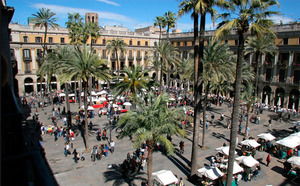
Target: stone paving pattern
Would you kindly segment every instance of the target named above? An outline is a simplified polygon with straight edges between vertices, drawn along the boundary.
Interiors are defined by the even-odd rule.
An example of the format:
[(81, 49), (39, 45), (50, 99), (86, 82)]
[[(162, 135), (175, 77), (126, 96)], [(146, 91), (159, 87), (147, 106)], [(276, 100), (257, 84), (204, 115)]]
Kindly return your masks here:
[[(106, 157), (94, 162), (91, 161), (89, 153), (85, 154), (85, 161), (79, 161), (76, 165), (72, 159), (73, 155), (65, 157), (63, 153), (64, 145), (64, 139), (61, 137), (54, 143), (54, 137), (47, 134), (43, 136), (44, 141), (43, 143), (48, 161), (57, 180), (60, 185), (65, 186), (71, 185), (73, 186), (112, 185), (114, 182), (105, 182), (103, 174), (107, 169), (108, 164), (121, 164), (126, 157), (127, 153), (135, 150), (128, 137), (121, 140), (116, 139), (116, 133), (113, 129), (112, 138), (116, 143), (115, 152)], [(188, 135), (183, 139), (177, 137), (173, 137), (173, 143), (177, 145), (176, 148), (178, 148), (179, 141), (183, 140), (185, 143), (185, 151), (182, 157), (174, 154), (172, 161), (158, 151), (153, 155), (153, 171), (168, 169), (178, 176), (178, 178), (182, 177), (185, 181), (186, 186), (193, 185), (185, 179), (187, 179), (186, 173), (191, 155), (192, 140), (192, 131), (188, 129)], [(216, 154), (215, 148), (222, 146), (224, 142), (229, 144), (230, 130), (222, 126), (209, 126), (206, 133), (205, 149), (199, 148), (199, 169), (205, 164), (210, 164), (206, 158)], [(243, 186), (250, 186), (254, 185), (261, 186), (269, 185), (278, 186), (288, 186), (293, 184), (288, 183), (286, 178), (281, 174), (283, 169), (283, 161), (273, 157), (269, 167), (267, 167), (263, 164), (261, 165), (262, 171), (262, 175), (258, 178), (249, 182), (242, 182), (238, 183)], [(275, 114), (265, 111), (261, 117), (261, 124), (257, 125), (249, 122), (250, 129), (250, 136), (254, 137), (263, 132), (272, 132), (276, 131), (280, 132), (283, 136), (287, 136), (289, 132), (292, 132), (290, 123), (284, 122), (273, 121), (271, 131), (266, 125), (270, 115)], [(46, 125), (51, 124), (50, 117), (52, 113), (50, 105), (39, 112), (40, 120)], [(224, 103), (222, 107), (218, 107), (214, 106), (213, 111), (215, 116), (215, 120), (219, 118), (219, 112), (225, 113), (225, 116), (229, 116), (231, 110)], [(92, 120), (95, 128), (103, 128), (108, 124), (107, 116), (97, 117)], [(80, 135), (73, 141), (74, 147), (79, 152), (83, 152), (85, 149)], [(95, 135), (90, 134), (88, 142), (90, 147), (97, 144), (103, 143), (96, 140)], [(257, 152), (255, 159), (262, 158), (264, 163), (268, 153), (264, 152)], [(70, 105), (72, 112), (77, 111), (78, 105), (74, 103)], [(244, 136), (238, 135), (239, 143)], [(62, 121), (59, 121), (57, 125), (62, 126)], [(139, 185), (139, 180), (134, 182)], [(200, 145), (202, 137), (200, 133)], [(207, 112), (210, 116), (211, 111)], [(64, 105), (61, 105), (61, 110)], [(200, 131), (202, 134), (202, 127)], [(146, 174), (143, 176), (146, 178)]]

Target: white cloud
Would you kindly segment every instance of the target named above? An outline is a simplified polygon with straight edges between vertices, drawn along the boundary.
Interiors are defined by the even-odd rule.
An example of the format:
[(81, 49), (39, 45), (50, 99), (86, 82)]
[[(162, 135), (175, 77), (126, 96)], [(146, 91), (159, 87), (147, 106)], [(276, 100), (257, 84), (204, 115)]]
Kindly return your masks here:
[(289, 23), (295, 21), (293, 18), (291, 18), (279, 15), (274, 15), (269, 18), (273, 21), (274, 21), (274, 23), (278, 24), (282, 23), (284, 24)]
[(31, 5), (35, 8), (48, 8), (52, 11), (58, 14), (77, 13), (83, 15), (88, 12), (93, 12), (98, 13), (99, 18), (117, 21), (120, 22), (131, 23), (136, 21), (124, 15), (123, 15), (110, 12), (99, 11), (87, 9), (79, 8), (68, 7), (64, 6), (54, 5), (48, 4), (38, 3)]
[(154, 25), (152, 24), (154, 23), (150, 23), (144, 22), (146, 23), (140, 23), (133, 25), (134, 30), (135, 29), (142, 28), (150, 26)]
[(119, 6), (121, 5), (117, 3), (109, 0), (97, 0), (95, 1), (101, 2), (115, 6)]
[(177, 23), (175, 28), (180, 30), (184, 32), (188, 32), (193, 30), (193, 24), (191, 23)]

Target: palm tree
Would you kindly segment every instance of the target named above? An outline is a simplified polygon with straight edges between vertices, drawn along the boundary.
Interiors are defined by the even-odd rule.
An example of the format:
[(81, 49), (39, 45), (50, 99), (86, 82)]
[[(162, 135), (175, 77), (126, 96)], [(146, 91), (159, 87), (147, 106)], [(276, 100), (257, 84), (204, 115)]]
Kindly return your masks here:
[(153, 95), (149, 95), (150, 101), (146, 104), (140, 104), (137, 110), (128, 112), (120, 118), (118, 125), (121, 129), (120, 136), (122, 138), (126, 136), (131, 136), (135, 147), (140, 147), (145, 141), (148, 148), (147, 167), (148, 185), (152, 186), (152, 173), (153, 151), (156, 144), (159, 143), (163, 145), (166, 150), (168, 154), (174, 152), (174, 147), (172, 143), (165, 137), (168, 135), (179, 135), (183, 136), (185, 131), (180, 128), (180, 123), (178, 119), (182, 116), (182, 112), (175, 108), (171, 109), (167, 107), (168, 97), (166, 94), (162, 94), (157, 97)]
[(135, 110), (135, 104), (137, 100), (137, 95), (140, 94), (144, 94), (143, 89), (145, 89), (147, 88), (147, 84), (149, 80), (147, 76), (146, 78), (144, 75), (146, 72), (145, 70), (144, 72), (141, 66), (132, 66), (132, 67), (124, 69), (125, 76), (123, 81), (119, 82), (115, 87), (116, 95), (119, 95), (123, 93), (130, 93), (133, 100), (133, 107)]
[(155, 16), (154, 25), (154, 26), (158, 26), (160, 31), (159, 38), (159, 44), (160, 44), (162, 32), (162, 29), (165, 28), (166, 24), (166, 22), (165, 17), (161, 16), (157, 16), (156, 18)]
[(250, 37), (248, 37), (245, 43), (245, 54), (255, 54), (256, 70), (256, 75), (255, 88), (256, 98), (258, 98), (259, 94), (258, 86), (259, 76), (259, 69), (261, 68), (262, 62), (259, 62), (259, 60), (261, 60), (262, 55), (273, 54), (277, 49), (276, 45), (275, 44), (275, 39), (274, 35), (264, 35), (260, 37), (256, 36)]
[(177, 73), (179, 76), (179, 78), (182, 86), (183, 85), (185, 87), (184, 90), (184, 95), (186, 95), (187, 90), (187, 86), (190, 84), (188, 83), (193, 81), (194, 73), (193, 59), (189, 58), (183, 59), (185, 58), (181, 59), (177, 67)]
[[(191, 169), (191, 176), (196, 175), (198, 166), (197, 163), (198, 154), (199, 132), (199, 127), (200, 123), (197, 120), (198, 114), (202, 108), (200, 98), (202, 94), (202, 85), (200, 81), (201, 76), (203, 71), (203, 65), (201, 59), (203, 58), (204, 40), (203, 35), (204, 37), (205, 25), (205, 17), (206, 13), (212, 5), (212, 1), (204, 0), (183, 0), (179, 5), (180, 10), (178, 11), (178, 15), (181, 16), (188, 13), (192, 12), (192, 16), (194, 23), (193, 22), (194, 28), (194, 72), (195, 70), (194, 77), (194, 119), (193, 124), (194, 122), (193, 135), (193, 143), (191, 160), (192, 164)], [(200, 46), (199, 43), (199, 14), (201, 14), (200, 31)]]
[(100, 28), (97, 23), (94, 23), (90, 22), (92, 23), (87, 23), (85, 26), (90, 38), (90, 47), (91, 51), (93, 51), (92, 44), (93, 46), (93, 41), (96, 41), (100, 36), (100, 32), (99, 34)]
[[(31, 14), (34, 16), (33, 23), (34, 21), (34, 27), (44, 28), (44, 38), (42, 48), (43, 48), (42, 61), (44, 61), (44, 58), (47, 51), (47, 47), (46, 45), (48, 28), (54, 28), (58, 27), (58, 24), (54, 23), (58, 20), (53, 16), (57, 15), (49, 9), (43, 8), (42, 9), (38, 9), (40, 10), (35, 14)], [(37, 65), (41, 66), (41, 60), (40, 63)]]
[[(224, 13), (220, 16), (225, 19), (219, 24), (218, 29), (216, 32), (217, 39), (221, 37), (233, 30), (238, 33), (238, 48), (236, 70), (236, 75), (234, 101), (232, 119), (232, 123), (230, 141), (230, 147), (228, 169), (227, 184), (231, 186), (232, 178), (234, 157), (238, 122), (240, 102), (241, 82), (242, 70), (242, 63), (244, 56), (244, 52), (245, 34), (248, 32), (253, 33), (258, 35), (262, 35), (271, 32), (270, 27), (272, 25), (272, 21), (266, 18), (272, 15), (277, 13), (276, 12), (267, 10), (271, 7), (270, 6), (278, 4), (277, 0), (254, 0), (256, 1), (248, 0), (222, 0), (222, 6), (228, 11)], [(230, 21), (229, 18), (233, 18)]]
[(118, 80), (119, 82), (120, 71), (119, 58), (119, 54), (124, 53), (126, 51), (125, 47), (127, 46), (125, 42), (123, 40), (117, 39), (112, 39), (114, 40), (109, 40), (106, 46), (106, 47), (108, 51), (109, 52), (114, 54), (116, 58), (117, 66), (117, 74)]
[(243, 100), (246, 107), (247, 117), (245, 129), (245, 135), (247, 138), (247, 132), (246, 132), (248, 127), (249, 117), (248, 118), (250, 110), (252, 106), (255, 102), (255, 96), (253, 96), (254, 91), (253, 90), (253, 86), (250, 82), (250, 84), (247, 85), (249, 86), (245, 86), (245, 88), (243, 92), (241, 94), (241, 100)]
[(234, 63), (233, 53), (230, 50), (229, 46), (225, 44), (222, 44), (218, 41), (211, 40), (208, 45), (205, 49), (204, 51), (203, 62), (204, 69), (203, 74), (203, 82), (204, 86), (205, 94), (203, 105), (203, 126), (202, 143), (202, 147), (204, 147), (205, 143), (205, 134), (206, 128), (205, 130), (206, 116), (207, 100), (208, 94), (210, 91), (211, 84), (221, 84), (225, 82), (223, 81), (226, 81), (234, 79), (232, 67)]
[(97, 54), (91, 53), (86, 45), (84, 45), (83, 48), (78, 50), (76, 49), (73, 55), (74, 55), (74, 59), (71, 61), (66, 61), (63, 63), (59, 65), (61, 65), (60, 70), (64, 73), (61, 77), (65, 80), (78, 79), (82, 81), (83, 82), (84, 98), (85, 121), (85, 125), (84, 127), (85, 129), (83, 133), (83, 137), (85, 148), (88, 149), (88, 145), (86, 135), (88, 130), (87, 129), (87, 125), (88, 123), (87, 118), (88, 114), (87, 109), (88, 105), (87, 104), (87, 92), (88, 88), (87, 84), (88, 80), (90, 77), (94, 77), (100, 79), (106, 80), (110, 78), (110, 76), (107, 70), (106, 61), (100, 60)]
[[(45, 63), (46, 65), (50, 67), (50, 69), (54, 70), (55, 73), (58, 77), (58, 79), (60, 82), (65, 84), (65, 89), (64, 91), (66, 96), (65, 103), (66, 101), (67, 115), (67, 122), (69, 127), (70, 127), (72, 123), (72, 119), (70, 107), (69, 98), (69, 82), (62, 78), (63, 75), (64, 77), (64, 71), (62, 71), (60, 70), (61, 66), (61, 64), (72, 61), (74, 57), (73, 53), (74, 53), (73, 49), (68, 46), (64, 46), (66, 47), (59, 47), (57, 48), (47, 56), (47, 63)], [(42, 70), (43, 68), (43, 64), (41, 68)]]
[(176, 16), (175, 13), (174, 13), (170, 11), (169, 11), (165, 13), (164, 16), (165, 21), (166, 25), (167, 36), (167, 40), (169, 40), (169, 31), (170, 29), (175, 27), (176, 20)]
[(159, 90), (161, 93), (162, 88), (163, 71), (167, 71), (167, 80), (166, 78), (167, 85), (169, 85), (170, 71), (171, 66), (177, 66), (179, 61), (178, 60), (177, 56), (178, 52), (171, 44), (171, 43), (166, 41), (162, 41), (155, 49), (158, 54), (160, 57), (161, 61), (160, 66), (161, 64), (160, 73), (160, 90)]
[(84, 23), (82, 18), (79, 13), (75, 13), (71, 14), (69, 12), (68, 17), (68, 22), (67, 20), (66, 25), (67, 27), (69, 32), (70, 44), (74, 45), (77, 49), (78, 49), (81, 44), (86, 44), (87, 41), (89, 36), (89, 32), (87, 32), (86, 28), (87, 28)]

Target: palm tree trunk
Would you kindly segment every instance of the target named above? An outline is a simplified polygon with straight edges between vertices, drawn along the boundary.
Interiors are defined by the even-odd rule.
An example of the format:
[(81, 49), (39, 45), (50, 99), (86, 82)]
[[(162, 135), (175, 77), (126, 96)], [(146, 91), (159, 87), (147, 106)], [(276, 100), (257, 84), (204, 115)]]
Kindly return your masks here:
[(69, 96), (69, 86), (68, 82), (66, 83), (65, 84), (65, 92), (66, 98), (65, 103), (66, 101), (67, 115), (67, 126), (70, 127), (72, 123), (71, 113), (70, 109)]
[(206, 88), (205, 91), (205, 95), (203, 105), (203, 127), (202, 142), (202, 148), (204, 148), (205, 142), (206, 125), (206, 116), (207, 102), (207, 98), (209, 90), (209, 83), (208, 83)]
[(42, 45), (43, 51), (42, 58), (44, 59), (46, 52), (47, 52), (46, 47), (47, 32), (48, 27), (47, 24), (44, 25), (45, 29), (44, 36), (43, 47)]
[(238, 123), (240, 104), (240, 98), (241, 86), (242, 66), (244, 50), (244, 34), (241, 30), (238, 34), (239, 34), (239, 41), (238, 52), (236, 68), (236, 74), (235, 91), (233, 107), (232, 120), (232, 124), (230, 136), (230, 147), (229, 154), (227, 180), (227, 185), (231, 185), (232, 181), (233, 171), (233, 167), (235, 152), (236, 142)]
[(147, 144), (148, 148), (147, 152), (148, 150), (147, 164), (147, 172), (148, 182), (148, 186), (152, 186), (153, 185), (152, 178), (152, 167), (153, 155), (152, 157), (153, 153), (153, 144), (149, 142)]
[(116, 59), (117, 65), (117, 75), (118, 81), (119, 83), (120, 74), (120, 70), (119, 59), (117, 49), (115, 52), (116, 57), (117, 61)]
[(87, 116), (88, 118), (87, 97), (87, 88), (88, 88), (87, 86), (88, 82), (84, 81), (83, 80), (84, 88), (83, 86), (84, 90), (84, 107), (85, 115), (84, 119), (85, 123), (85, 126), (82, 126), (82, 129), (85, 130), (81, 133), (83, 133), (83, 137), (82, 135), (84, 144), (86, 151), (88, 148), (87, 140), (88, 126), (88, 121)]
[(199, 93), (200, 93), (198, 88), (200, 88), (198, 68), (199, 59), (198, 57), (199, 53), (198, 48), (199, 50), (198, 41), (198, 22), (199, 18), (198, 14), (194, 12), (193, 14), (194, 22), (194, 72), (194, 116), (193, 120), (194, 124), (193, 129), (193, 140), (192, 145), (191, 164), (191, 174), (190, 176), (197, 174), (198, 163), (197, 158), (198, 160), (198, 154), (199, 134), (199, 122), (197, 121), (197, 117), (199, 112), (201, 108), (200, 97)]
[(249, 122), (249, 115), (250, 107), (248, 107), (247, 110), (247, 117), (245, 129), (245, 135), (247, 138), (247, 130)]
[(78, 100), (79, 107), (80, 109), (81, 103), (81, 98), (82, 86), (82, 82), (83, 81), (79, 80), (79, 100), (78, 98), (79, 102)]
[(163, 76), (163, 60), (164, 59), (160, 58), (161, 63), (160, 66), (160, 83), (159, 92), (162, 92)]
[(256, 52), (256, 77), (255, 75), (256, 79), (255, 84), (255, 88), (256, 100), (258, 97), (258, 89), (259, 75), (259, 65), (260, 61), (259, 60), (261, 55), (260, 52)]

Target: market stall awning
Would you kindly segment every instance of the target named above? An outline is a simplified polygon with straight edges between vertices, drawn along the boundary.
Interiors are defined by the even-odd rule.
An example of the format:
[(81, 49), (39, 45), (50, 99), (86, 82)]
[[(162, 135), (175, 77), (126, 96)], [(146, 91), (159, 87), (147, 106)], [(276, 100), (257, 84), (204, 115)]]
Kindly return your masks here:
[(258, 137), (267, 141), (271, 141), (275, 139), (275, 138), (272, 134), (268, 133), (263, 133), (256, 136), (258, 136)]
[[(223, 146), (223, 147), (216, 148), (216, 149), (218, 152), (228, 156), (229, 154), (229, 148), (231, 147), (227, 146)], [(235, 154), (237, 153), (236, 151)]]
[(251, 140), (247, 139), (249, 140), (245, 140), (241, 142), (242, 145), (251, 146), (249, 147), (258, 148), (256, 147), (260, 146), (260, 144), (256, 142), (256, 141), (252, 139)]
[(178, 180), (172, 172), (173, 171), (167, 170), (161, 170), (153, 173), (152, 174), (154, 178), (155, 179), (163, 185), (165, 185), (174, 184), (178, 182)]
[(241, 157), (237, 157), (236, 160), (237, 161), (240, 163), (241, 163), (247, 166), (248, 167), (253, 167), (260, 164), (259, 163), (259, 162), (251, 156), (239, 156)]
[(298, 156), (293, 156), (286, 161), (294, 165), (300, 166), (300, 157)]
[(276, 143), (289, 148), (294, 148), (300, 145), (300, 137), (295, 135), (291, 135), (278, 141), (276, 141)]
[(213, 167), (205, 167), (198, 169), (198, 173), (200, 176), (204, 176), (210, 179), (211, 180), (215, 180), (224, 175), (224, 173), (222, 173), (217, 167), (211, 168)]

